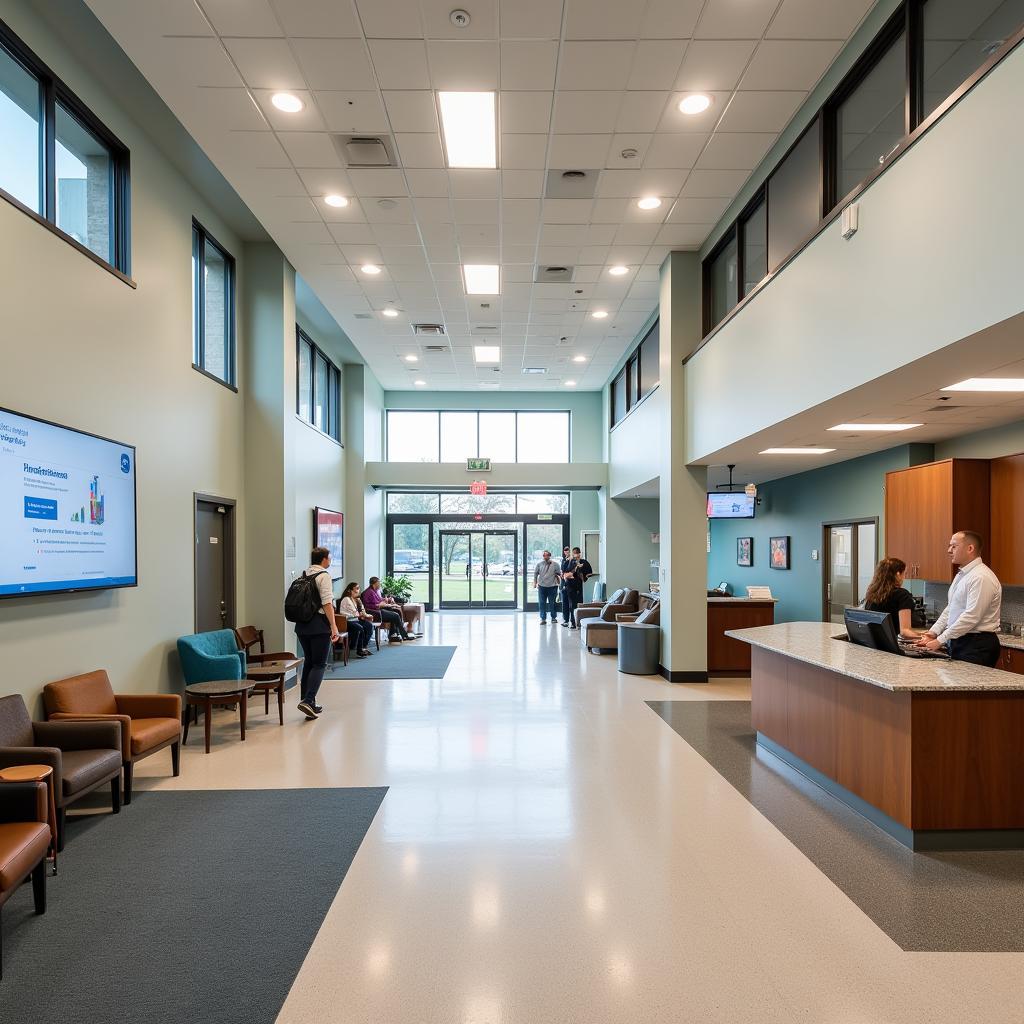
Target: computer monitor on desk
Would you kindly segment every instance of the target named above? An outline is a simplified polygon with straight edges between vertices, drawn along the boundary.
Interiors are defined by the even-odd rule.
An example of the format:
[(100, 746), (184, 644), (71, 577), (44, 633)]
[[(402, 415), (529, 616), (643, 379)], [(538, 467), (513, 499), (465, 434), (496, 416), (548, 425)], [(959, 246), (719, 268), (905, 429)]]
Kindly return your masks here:
[(871, 611), (860, 609), (844, 609), (844, 619), (850, 643), (894, 654), (901, 653), (892, 619), (888, 613)]

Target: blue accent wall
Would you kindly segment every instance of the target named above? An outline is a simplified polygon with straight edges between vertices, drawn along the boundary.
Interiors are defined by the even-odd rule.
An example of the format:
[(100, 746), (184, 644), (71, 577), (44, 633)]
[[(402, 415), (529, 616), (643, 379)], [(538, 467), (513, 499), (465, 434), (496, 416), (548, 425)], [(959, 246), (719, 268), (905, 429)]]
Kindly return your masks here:
[[(708, 556), (708, 587), (715, 587), (720, 580), (730, 582), (736, 595), (744, 596), (747, 585), (768, 585), (779, 602), (776, 608), (776, 621), (820, 621), (822, 617), (822, 524), (827, 522), (878, 517), (878, 557), (884, 555), (884, 473), (932, 460), (932, 448), (928, 445), (905, 445), (842, 463), (758, 485), (759, 506), (754, 520), (710, 520), (711, 550)], [(772, 570), (768, 566), (770, 536), (790, 535), (790, 570)], [(736, 565), (736, 538), (743, 536), (754, 537), (754, 566), (747, 568)], [(811, 551), (818, 549), (819, 560), (812, 560)]]

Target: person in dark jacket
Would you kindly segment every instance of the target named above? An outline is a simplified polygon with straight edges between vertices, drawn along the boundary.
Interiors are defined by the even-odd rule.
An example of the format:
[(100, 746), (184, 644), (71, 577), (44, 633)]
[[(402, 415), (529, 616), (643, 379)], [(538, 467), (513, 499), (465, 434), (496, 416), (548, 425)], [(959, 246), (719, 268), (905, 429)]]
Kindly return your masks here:
[(590, 563), (583, 558), (580, 547), (573, 547), (568, 564), (568, 569), (563, 573), (564, 587), (564, 594), (568, 608), (569, 621), (568, 629), (577, 629), (574, 615), (575, 608), (582, 602), (584, 585), (586, 581), (593, 573)]

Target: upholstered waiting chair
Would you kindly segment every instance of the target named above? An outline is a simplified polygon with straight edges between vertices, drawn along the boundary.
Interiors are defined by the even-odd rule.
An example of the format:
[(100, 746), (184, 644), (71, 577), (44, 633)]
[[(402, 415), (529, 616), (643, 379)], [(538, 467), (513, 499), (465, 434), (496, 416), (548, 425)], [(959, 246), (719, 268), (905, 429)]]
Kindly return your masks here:
[(621, 588), (612, 595), (611, 599), (603, 604), (592, 602), (585, 605), (578, 606), (575, 612), (576, 625), (582, 628), (583, 623), (586, 619), (599, 617), (607, 621), (615, 621), (615, 615), (634, 613), (639, 610), (639, 591), (625, 588)]
[(120, 812), (120, 778), (122, 767), (120, 725), (116, 722), (33, 722), (21, 695), (0, 697), (0, 768), (29, 764), (47, 764), (54, 770), (52, 779), (57, 813), (58, 849), (63, 849), (66, 807), (106, 782), (111, 782), (112, 809), (114, 813)]
[(43, 695), (48, 717), (52, 720), (118, 721), (121, 725), (121, 751), (124, 780), (124, 798), (126, 805), (131, 803), (133, 768), (134, 763), (167, 747), (171, 747), (173, 775), (179, 776), (182, 717), (181, 697), (176, 694), (114, 694), (106, 670), (98, 670), (50, 683), (44, 687)]
[(644, 611), (637, 613), (617, 613), (610, 619), (601, 617), (585, 619), (581, 625), (580, 641), (582, 646), (595, 653), (606, 653), (618, 650), (618, 624), (634, 622), (638, 624), (660, 625), (660, 600), (648, 606)]
[[(32, 875), (35, 912), (42, 915), (46, 908), (46, 855), (51, 842), (51, 831), (48, 822), (48, 800), (46, 783), (40, 782), (23, 783), (0, 783), (0, 908), (10, 899), (28, 876)], [(0, 926), (0, 978), (2, 978), (2, 926)]]
[(240, 680), (245, 677), (246, 663), (246, 651), (238, 649), (234, 630), (225, 629), (180, 637), (176, 642), (182, 670), (187, 685), (209, 681)]

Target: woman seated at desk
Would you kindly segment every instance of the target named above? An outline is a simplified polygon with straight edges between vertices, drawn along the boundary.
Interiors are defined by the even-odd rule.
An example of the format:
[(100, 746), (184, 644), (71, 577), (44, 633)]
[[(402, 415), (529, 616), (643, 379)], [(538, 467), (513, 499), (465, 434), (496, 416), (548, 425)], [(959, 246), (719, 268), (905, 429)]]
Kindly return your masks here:
[(864, 608), (869, 611), (885, 612), (891, 616), (897, 634), (905, 638), (916, 638), (920, 632), (912, 628), (913, 596), (902, 586), (905, 578), (906, 563), (899, 558), (889, 557), (879, 561), (865, 595)]

